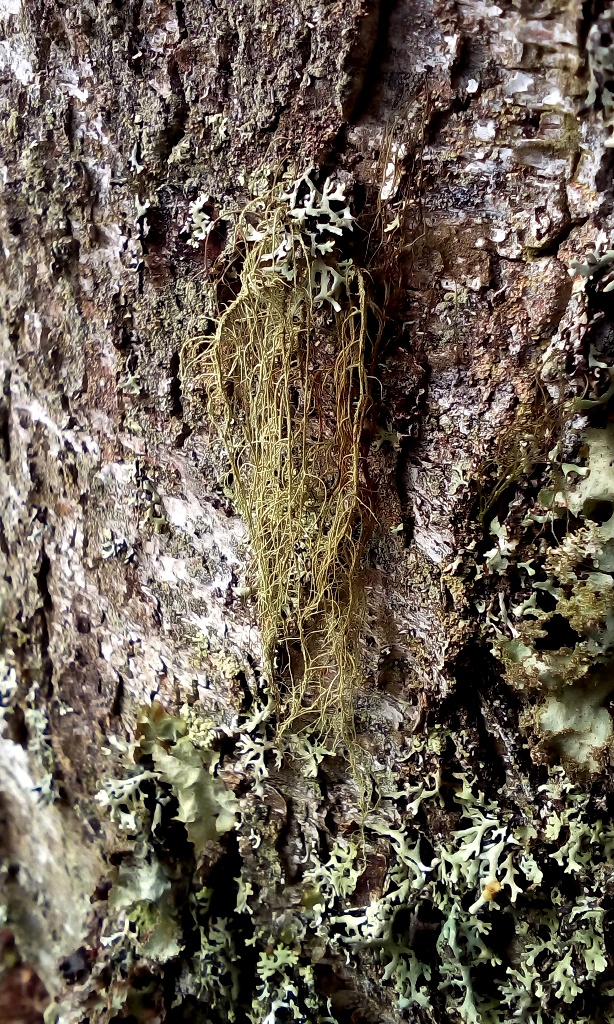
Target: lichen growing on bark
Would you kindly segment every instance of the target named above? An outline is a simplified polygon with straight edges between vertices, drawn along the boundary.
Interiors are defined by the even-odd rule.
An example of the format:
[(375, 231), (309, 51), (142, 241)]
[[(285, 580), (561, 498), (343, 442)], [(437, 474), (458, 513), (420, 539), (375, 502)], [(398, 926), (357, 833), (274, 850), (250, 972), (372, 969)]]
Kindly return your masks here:
[(208, 397), (207, 415), (219, 423), (232, 469), (232, 491), (249, 531), (254, 562), (253, 583), (262, 630), (265, 675), (277, 701), (280, 730), (292, 730), (304, 723), (337, 741), (353, 744), (353, 700), (361, 678), (360, 631), (364, 601), (359, 580), (370, 512), (363, 463), (363, 434), (370, 401), (366, 365), (369, 310), (377, 323), (375, 306), (367, 299), (365, 275), (338, 251), (345, 232), (354, 226), (343, 188), (327, 179), (319, 192), (308, 172), (292, 185), (279, 185), (244, 207), (234, 227), (234, 244), (224, 253), (225, 273), (217, 290), (238, 288), (237, 294), (220, 311), (215, 336), (188, 340), (184, 351), (184, 379), (202, 384)]
[[(282, 1024), (291, 1016), (352, 1020), (591, 1019), (591, 999), (611, 1018), (611, 822), (608, 568), (602, 555), (607, 497), (593, 492), (577, 513), (562, 507), (594, 486), (598, 437), (609, 430), (612, 211), (608, 15), (591, 3), (320, 2), (53, 3), (0, 4), (2, 106), (0, 231), (3, 249), (0, 349), (0, 636), (10, 689), (1, 750), (13, 772), (1, 867), (7, 926), (20, 933), (67, 1021), (245, 1019)], [(368, 367), (372, 406), (364, 431), (364, 465), (373, 499), (373, 534), (363, 551), (363, 677), (354, 695), (355, 734), (379, 804), (366, 816), (347, 765), (307, 732), (276, 740), (261, 672), (262, 650), (245, 527), (234, 506), (223, 443), (178, 368), (184, 338), (216, 334), (209, 279), (229, 243), (227, 211), (243, 208), (273, 167), (285, 160), (352, 186), (354, 256), (377, 252), (392, 296), (384, 343)], [(115, 764), (120, 746), (133, 743), (139, 709), (155, 696), (189, 731), (156, 745), (159, 764), (194, 776), (181, 787), (145, 759), (141, 840), (119, 829), (93, 794), (130, 783), (137, 763)], [(188, 808), (196, 791), (211, 810), (204, 833)], [(594, 405), (560, 419), (560, 393)], [(570, 294), (569, 266), (585, 269), (585, 298)], [(324, 291), (341, 305), (351, 300), (327, 273)], [(505, 649), (520, 639), (531, 653), (513, 666)], [(375, 227), (363, 213), (378, 195), (385, 202)], [(549, 377), (541, 359), (555, 338), (557, 355)], [(211, 827), (224, 797), (228, 830)]]
[[(565, 1024), (572, 1006), (577, 1020), (589, 1022), (596, 999), (607, 1009), (612, 1001), (604, 896), (612, 875), (614, 829), (560, 767), (549, 769), (532, 802), (501, 801), (501, 791), (476, 749), (472, 730), (436, 726), (390, 754), (387, 769), (396, 780), (402, 763), (404, 783), (394, 791), (379, 777), (378, 804), (364, 817), (362, 830), (340, 832), (323, 846), (317, 832), (305, 833), (302, 867), (292, 885), (281, 886), (285, 871), (271, 797), (280, 798), (278, 767), (283, 758), (298, 777), (309, 773), (306, 757), (295, 759), (290, 741), (282, 750), (270, 741), (266, 715), (237, 719), (222, 733), (196, 710), (185, 707), (177, 718), (155, 705), (140, 712), (137, 743), (120, 749), (119, 777), (105, 782), (101, 795), (127, 836), (115, 857), (103, 935), (104, 955), (89, 979), (54, 1009), (59, 1021), (82, 1020), (85, 1005), (99, 1022), (108, 1021), (113, 1011), (138, 1004), (138, 964), (149, 966), (143, 1013), (162, 989), (172, 1006), (205, 1010), (210, 1020), (273, 1022), (289, 1018), (321, 1022), (337, 1018), (352, 987), (326, 993), (326, 970), (344, 971), (345, 980), (362, 979), (361, 997), (370, 1008), (402, 1019), (418, 1009), (431, 1021), (451, 1016), (467, 1024), (502, 1024), (520, 1011), (526, 1021)], [(186, 822), (184, 786), (193, 789), (201, 775), (212, 798), (191, 806), (201, 824)], [(241, 779), (238, 802), (228, 785)], [(178, 772), (166, 770), (167, 761), (178, 761)], [(182, 748), (186, 743), (192, 752), (188, 766)], [(484, 771), (480, 780), (472, 773), (477, 763)]]

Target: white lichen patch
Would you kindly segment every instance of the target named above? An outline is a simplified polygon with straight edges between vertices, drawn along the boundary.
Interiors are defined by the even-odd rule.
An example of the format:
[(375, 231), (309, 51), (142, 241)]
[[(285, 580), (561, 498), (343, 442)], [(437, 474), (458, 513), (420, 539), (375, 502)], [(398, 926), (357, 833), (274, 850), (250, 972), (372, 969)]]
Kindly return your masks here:
[[(40, 800), (40, 782), (30, 756), (21, 746), (5, 738), (0, 738), (0, 772), (5, 813), (11, 838), (11, 858), (19, 867), (19, 878), (3, 890), (7, 906), (6, 925), (18, 931), (22, 955), (34, 962), (49, 991), (54, 994), (63, 987), (57, 969), (59, 958), (72, 954), (85, 940), (91, 908), (90, 897), (102, 868), (100, 852), (94, 842), (80, 838), (80, 826), (55, 804)], [(22, 918), (24, 905), (31, 908), (27, 921)], [(46, 937), (52, 931), (54, 944), (49, 945)]]
[(13, 76), (22, 86), (29, 86), (33, 83), (35, 76), (33, 64), (33, 55), (30, 48), (24, 40), (18, 37), (14, 37), (9, 40), (0, 40), (0, 70)]

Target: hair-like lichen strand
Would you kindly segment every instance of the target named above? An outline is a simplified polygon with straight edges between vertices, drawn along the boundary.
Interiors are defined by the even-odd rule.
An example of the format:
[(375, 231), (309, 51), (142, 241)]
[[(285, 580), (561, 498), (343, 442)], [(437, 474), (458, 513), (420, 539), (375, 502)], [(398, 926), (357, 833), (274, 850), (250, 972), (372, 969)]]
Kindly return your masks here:
[(266, 196), (246, 206), (236, 219), (234, 251), (225, 264), (240, 258), (240, 287), (233, 300), (221, 310), (214, 336), (202, 354), (189, 342), (184, 353), (184, 372), (199, 379), (207, 390), (209, 415), (218, 424), (231, 464), (236, 505), (248, 525), (253, 555), (254, 586), (262, 631), (265, 671), (278, 703), (280, 730), (311, 725), (347, 743), (352, 734), (352, 696), (360, 677), (359, 635), (362, 606), (359, 570), (369, 514), (362, 472), (361, 441), (369, 400), (365, 353), (369, 304), (364, 274), (350, 260), (337, 258), (337, 240), (353, 223), (342, 189), (327, 181), (320, 192), (306, 174), (286, 193), (280, 184)]

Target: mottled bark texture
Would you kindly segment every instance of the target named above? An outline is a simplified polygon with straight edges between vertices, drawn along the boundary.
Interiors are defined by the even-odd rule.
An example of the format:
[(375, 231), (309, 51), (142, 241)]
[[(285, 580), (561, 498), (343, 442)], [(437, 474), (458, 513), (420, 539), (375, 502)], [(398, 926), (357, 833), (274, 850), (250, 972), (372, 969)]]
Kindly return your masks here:
[[(607, 422), (613, 345), (608, 277), (614, 230), (611, 133), (612, 23), (604, 0), (176, 0), (0, 0), (1, 133), (0, 535), (1, 859), (4, 925), (49, 992), (48, 1021), (393, 1021), (613, 1020), (610, 910), (614, 905), (610, 695), (612, 691), (613, 439)], [(310, 737), (287, 737), (276, 751), (274, 716), (256, 723), (264, 704), (255, 596), (249, 592), (249, 536), (233, 505), (226, 456), (201, 389), (180, 371), (182, 346), (215, 331), (213, 293), (234, 213), (281, 174), (297, 177), (310, 168), (320, 188), (327, 175), (342, 184), (356, 220), (348, 254), (364, 269), (387, 324), (369, 369), (373, 401), (363, 445), (375, 523), (360, 575), (367, 608), (362, 644), (364, 684), (354, 697), (357, 745), (373, 793), (365, 819), (348, 762)], [(138, 769), (149, 772), (133, 800), (95, 798)], [(155, 701), (174, 717), (152, 725), (139, 709)], [(9, 1002), (15, 952), (0, 984)], [(21, 1020), (18, 994), (2, 1020)], [(139, 714), (141, 747), (130, 753)]]

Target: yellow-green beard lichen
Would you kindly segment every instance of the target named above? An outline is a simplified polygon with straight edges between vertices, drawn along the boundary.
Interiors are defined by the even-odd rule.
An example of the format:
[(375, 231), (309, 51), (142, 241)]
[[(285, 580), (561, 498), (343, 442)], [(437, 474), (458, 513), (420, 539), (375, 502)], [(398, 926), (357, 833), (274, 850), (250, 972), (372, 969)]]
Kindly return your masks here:
[(226, 255), (228, 283), (234, 267), (231, 257), (241, 256), (240, 285), (235, 298), (221, 311), (215, 335), (207, 340), (204, 355), (191, 339), (184, 350), (184, 374), (202, 381), (209, 396), (209, 413), (220, 427), (231, 464), (236, 504), (248, 526), (254, 559), (254, 584), (263, 638), (265, 671), (278, 702), (280, 728), (311, 726), (349, 742), (352, 732), (352, 696), (360, 677), (359, 634), (363, 600), (358, 579), (367, 518), (361, 464), (361, 438), (369, 399), (365, 355), (368, 304), (364, 276), (350, 261), (337, 258), (336, 243), (353, 222), (341, 187), (327, 180), (320, 192), (306, 174), (287, 192), (280, 186), (245, 207), (235, 225), (235, 249)]

